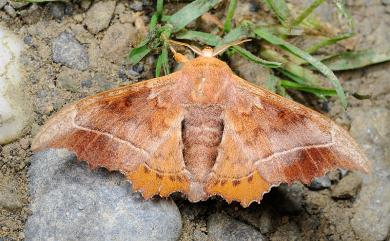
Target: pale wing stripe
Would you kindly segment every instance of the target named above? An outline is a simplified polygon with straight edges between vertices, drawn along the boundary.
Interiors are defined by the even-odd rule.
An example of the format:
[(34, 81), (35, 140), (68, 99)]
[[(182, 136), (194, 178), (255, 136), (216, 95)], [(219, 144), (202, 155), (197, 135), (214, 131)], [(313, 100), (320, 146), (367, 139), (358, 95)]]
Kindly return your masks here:
[(148, 157), (150, 157), (150, 153), (146, 150), (136, 146), (128, 141), (124, 140), (109, 133), (104, 132), (81, 126), (75, 123), (74, 118), (73, 121), (73, 126), (77, 129), (88, 131), (95, 133), (99, 135), (103, 135), (109, 137), (109, 138), (124, 144), (141, 153)]
[(324, 144), (310, 145), (303, 146), (299, 147), (297, 147), (284, 151), (275, 153), (265, 158), (260, 159), (255, 162), (255, 164), (267, 162), (271, 160), (275, 157), (280, 156), (291, 153), (296, 151), (309, 149), (314, 148), (328, 148), (334, 145), (333, 139), (332, 142)]

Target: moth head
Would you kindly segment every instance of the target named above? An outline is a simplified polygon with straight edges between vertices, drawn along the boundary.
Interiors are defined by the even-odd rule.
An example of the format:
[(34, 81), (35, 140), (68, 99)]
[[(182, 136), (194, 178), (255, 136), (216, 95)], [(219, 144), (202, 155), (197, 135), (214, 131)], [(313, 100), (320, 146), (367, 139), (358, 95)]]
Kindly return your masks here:
[[(199, 48), (195, 46), (180, 42), (171, 40), (167, 41), (171, 44), (179, 45), (187, 47), (193, 51), (193, 52), (202, 57), (214, 57), (222, 53), (232, 46), (235, 46), (248, 41), (252, 41), (250, 39), (246, 39), (244, 40), (239, 40), (225, 44), (217, 46), (214, 48), (212, 48), (208, 46), (202, 49)], [(187, 62), (188, 60), (186, 57), (176, 52), (172, 46), (170, 44), (170, 48), (173, 53), (174, 53), (175, 59), (179, 62)]]

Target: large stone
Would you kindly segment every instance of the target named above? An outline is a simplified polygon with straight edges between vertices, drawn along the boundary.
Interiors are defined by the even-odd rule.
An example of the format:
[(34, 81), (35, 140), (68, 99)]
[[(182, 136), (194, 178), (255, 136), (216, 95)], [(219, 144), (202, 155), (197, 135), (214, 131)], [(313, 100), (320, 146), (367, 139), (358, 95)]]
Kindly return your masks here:
[(99, 1), (92, 5), (92, 6), (88, 11), (85, 18), (84, 23), (86, 24), (87, 28), (91, 33), (95, 34), (103, 30), (108, 27), (113, 16), (115, 10), (116, 2), (114, 1)]
[(210, 216), (207, 226), (208, 226), (208, 235), (212, 241), (258, 241), (266, 240), (264, 236), (258, 231), (254, 228), (227, 215), (219, 213), (217, 213)]
[(101, 42), (101, 47), (103, 54), (103, 56), (113, 62), (119, 63), (123, 62), (124, 58), (128, 53), (131, 47), (139, 37), (136, 30), (132, 24), (126, 23), (127, 24), (116, 23), (109, 27), (104, 36)]
[(388, 109), (380, 107), (355, 109), (351, 110), (352, 121), (351, 131), (352, 135), (363, 148), (366, 152), (368, 156), (372, 161), (372, 169), (369, 175), (361, 174), (363, 182), (359, 197), (356, 202), (355, 210), (355, 214), (351, 221), (351, 224), (355, 232), (362, 240), (373, 241), (385, 240), (390, 230), (390, 151), (390, 113)]
[(53, 61), (59, 63), (63, 64), (68, 67), (73, 69), (84, 70), (88, 68), (89, 64), (89, 58), (87, 52), (84, 48), (74, 37), (71, 33), (66, 32), (62, 32), (60, 35), (53, 40), (52, 50), (53, 54)]
[(28, 124), (32, 113), (29, 100), (23, 92), (24, 88), (20, 71), (19, 57), (23, 46), (23, 42), (10, 32), (0, 27), (0, 144), (4, 144), (12, 141), (16, 139), (24, 133), (25, 128)]
[(156, 240), (160, 241), (169, 240), (177, 240), (181, 231), (181, 217), (177, 207), (172, 200), (162, 199), (146, 201), (137, 193), (132, 193), (130, 185), (120, 173), (109, 173), (102, 169), (90, 171), (84, 163), (76, 162), (74, 155), (64, 150), (51, 150), (34, 154), (29, 171), (29, 185), (32, 199), (31, 204), (32, 215), (28, 219), (25, 230), (26, 240), (115, 240)]

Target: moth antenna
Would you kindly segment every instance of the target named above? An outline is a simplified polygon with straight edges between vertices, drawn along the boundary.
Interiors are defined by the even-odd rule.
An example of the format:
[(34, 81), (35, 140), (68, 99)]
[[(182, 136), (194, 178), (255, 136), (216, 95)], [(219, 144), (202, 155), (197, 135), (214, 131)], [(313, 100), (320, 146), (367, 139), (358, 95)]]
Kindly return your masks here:
[(181, 42), (172, 40), (167, 40), (168, 42), (169, 43), (177, 45), (184, 46), (189, 48), (194, 52), (199, 55), (202, 55), (202, 50), (195, 46), (190, 45), (186, 43)]
[(184, 55), (179, 53), (170, 45), (169, 46), (169, 47), (173, 54), (173, 56), (176, 62), (180, 63), (184, 63), (189, 61), (189, 59), (185, 56)]
[(239, 45), (245, 42), (251, 41), (251, 39), (245, 39), (243, 40), (237, 40), (230, 43), (225, 44), (220, 46), (218, 46), (215, 48), (214, 48), (212, 56), (214, 57), (225, 51), (229, 48), (233, 46)]

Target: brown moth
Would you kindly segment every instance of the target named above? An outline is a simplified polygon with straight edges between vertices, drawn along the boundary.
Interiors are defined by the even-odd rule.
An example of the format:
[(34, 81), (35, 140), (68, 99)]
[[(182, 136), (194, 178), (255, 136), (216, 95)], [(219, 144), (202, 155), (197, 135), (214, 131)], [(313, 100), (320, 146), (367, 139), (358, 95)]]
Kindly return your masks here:
[(175, 59), (185, 63), (179, 71), (169, 75), (110, 90), (81, 100), (64, 108), (46, 123), (34, 140), (32, 148), (36, 151), (46, 148), (65, 148), (75, 152), (78, 159), (87, 161), (91, 168), (104, 167), (111, 171), (117, 170), (124, 174), (132, 183), (134, 190), (141, 192), (144, 198), (148, 199), (155, 195), (166, 197), (175, 192), (180, 192), (186, 195), (191, 202), (205, 200), (214, 195), (219, 195), (229, 202), (238, 200), (244, 208), (254, 201), (260, 202), (264, 194), (270, 191), (271, 187), (284, 183), (290, 184), (296, 180), (307, 184), (317, 177), (337, 168), (353, 170), (368, 171), (368, 160), (359, 147), (346, 131), (324, 116), (304, 106), (255, 86), (235, 75), (227, 64), (214, 57), (226, 48), (212, 50), (208, 48), (202, 50), (191, 48), (201, 56), (189, 61), (182, 55), (175, 53)]

